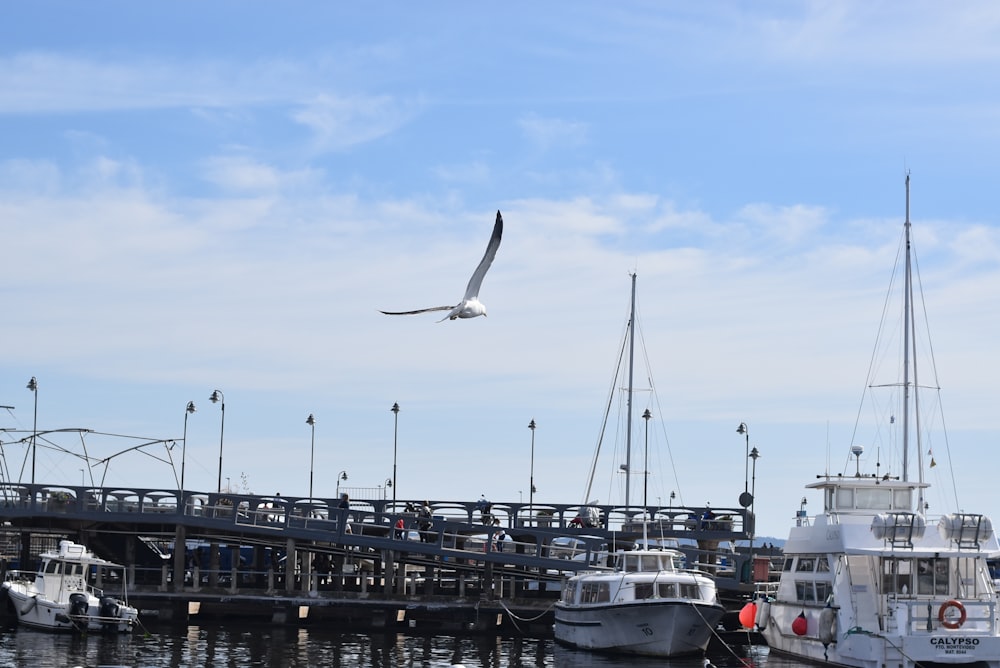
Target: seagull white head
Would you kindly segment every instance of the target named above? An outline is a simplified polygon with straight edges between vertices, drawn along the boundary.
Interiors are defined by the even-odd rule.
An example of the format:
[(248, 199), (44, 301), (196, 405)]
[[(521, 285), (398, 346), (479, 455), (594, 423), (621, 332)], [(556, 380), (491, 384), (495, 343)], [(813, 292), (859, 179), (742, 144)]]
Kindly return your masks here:
[(486, 273), (492, 263), (500, 244), (503, 228), (503, 222), (501, 214), (498, 209), (493, 232), (484, 255), (469, 281), (465, 294), (461, 302), (455, 306), (448, 305), (401, 312), (380, 311), (388, 315), (408, 315), (445, 310), (450, 312), (440, 321), (470, 318), (487, 315), (486, 308), (478, 299), (479, 291)]

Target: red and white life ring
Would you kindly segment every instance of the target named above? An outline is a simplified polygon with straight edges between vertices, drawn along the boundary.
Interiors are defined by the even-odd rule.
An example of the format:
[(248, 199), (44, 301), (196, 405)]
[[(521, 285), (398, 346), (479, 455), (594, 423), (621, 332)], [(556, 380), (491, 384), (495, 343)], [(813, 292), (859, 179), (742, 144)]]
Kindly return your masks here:
[[(939, 610), (938, 617), (940, 624), (948, 629), (957, 629), (963, 625), (967, 619), (967, 613), (963, 604), (957, 600), (951, 599), (942, 604)], [(950, 608), (957, 608), (959, 615), (958, 620), (946, 619), (946, 614)]]

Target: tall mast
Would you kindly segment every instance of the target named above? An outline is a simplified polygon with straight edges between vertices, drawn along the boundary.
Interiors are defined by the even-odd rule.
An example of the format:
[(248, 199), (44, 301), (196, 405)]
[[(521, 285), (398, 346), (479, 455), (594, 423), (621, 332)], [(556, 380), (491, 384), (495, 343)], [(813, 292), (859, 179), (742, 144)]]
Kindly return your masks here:
[(911, 275), (911, 240), (910, 235), (911, 231), (909, 193), (910, 177), (906, 174), (906, 216), (904, 225), (905, 239), (904, 294), (904, 310), (903, 327), (904, 331), (903, 370), (904, 374), (903, 385), (904, 396), (903, 403), (903, 447), (902, 480), (908, 481), (909, 419), (910, 393), (910, 380), (911, 318), (911, 296), (912, 292)]
[(627, 400), (626, 458), (625, 505), (627, 509), (630, 505), (631, 453), (631, 442), (632, 420), (634, 351), (636, 276), (634, 272), (631, 276), (632, 280), (631, 301), (631, 308), (629, 324), (629, 366)]

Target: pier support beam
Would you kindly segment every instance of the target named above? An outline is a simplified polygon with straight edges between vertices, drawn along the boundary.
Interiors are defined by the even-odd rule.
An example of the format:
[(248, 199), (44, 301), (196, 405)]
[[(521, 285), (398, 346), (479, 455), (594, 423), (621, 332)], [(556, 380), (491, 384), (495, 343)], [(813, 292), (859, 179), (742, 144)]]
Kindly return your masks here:
[(177, 524), (175, 530), (173, 560), (173, 570), (172, 587), (173, 591), (178, 592), (182, 591), (184, 586), (186, 561), (186, 527), (182, 524)]

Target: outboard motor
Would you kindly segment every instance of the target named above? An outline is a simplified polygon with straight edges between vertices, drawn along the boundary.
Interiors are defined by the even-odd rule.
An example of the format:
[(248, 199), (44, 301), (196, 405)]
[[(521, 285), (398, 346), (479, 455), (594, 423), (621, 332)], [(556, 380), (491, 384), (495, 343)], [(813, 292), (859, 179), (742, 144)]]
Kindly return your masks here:
[(70, 595), (70, 603), (69, 612), (71, 616), (77, 616), (84, 617), (88, 615), (89, 607), (88, 597), (82, 593), (77, 592)]
[(106, 618), (119, 618), (121, 614), (119, 602), (114, 598), (110, 596), (103, 596), (100, 600), (100, 616)]

